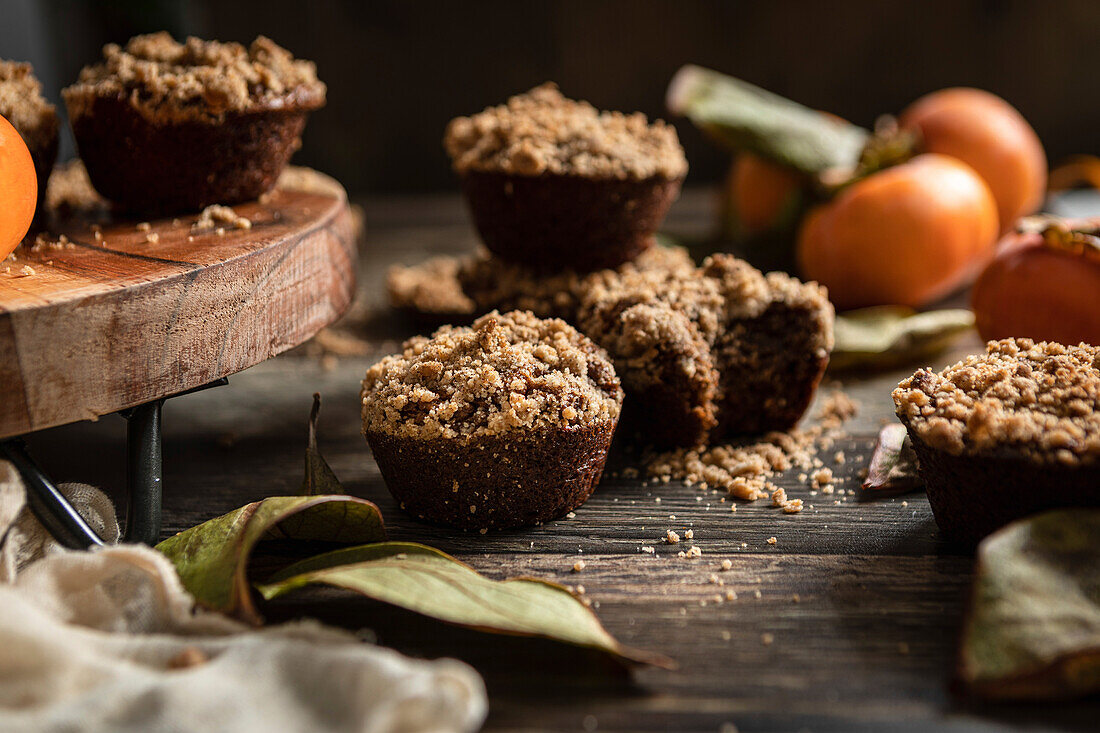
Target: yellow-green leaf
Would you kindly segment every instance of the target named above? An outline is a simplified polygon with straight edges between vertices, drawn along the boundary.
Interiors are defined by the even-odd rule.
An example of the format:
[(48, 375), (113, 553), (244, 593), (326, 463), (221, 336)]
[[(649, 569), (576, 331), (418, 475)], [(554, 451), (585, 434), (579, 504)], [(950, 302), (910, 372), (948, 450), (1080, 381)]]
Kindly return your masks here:
[(595, 615), (563, 586), (541, 580), (526, 578), (496, 581), (484, 577), (465, 564), (439, 550), (415, 543), (389, 542), (339, 550), (302, 561), (282, 570), (268, 583), (258, 586), (261, 595), (269, 600), (306, 585), (320, 583), (342, 588), (450, 623), (488, 632), (537, 637), (600, 650), (628, 661), (669, 667), (673, 662), (664, 656), (623, 646), (605, 630)]
[(161, 542), (157, 548), (174, 563), (185, 588), (204, 606), (255, 623), (261, 620), (253, 602), (247, 575), (247, 567), (252, 550), (260, 540), (281, 538), (349, 544), (383, 541), (386, 536), (381, 514), (377, 506), (368, 501), (346, 495), (271, 497), (245, 506), (180, 533)]
[(669, 85), (666, 95), (666, 105), (671, 113), (688, 117), (692, 122), (718, 142), (734, 150), (748, 150), (803, 173), (816, 174), (835, 168), (851, 168), (856, 164), (868, 136), (868, 131), (836, 117), (824, 114), (745, 82), (712, 70), (693, 65), (686, 65), (677, 71)]
[(979, 546), (970, 613), (964, 625), (959, 658), (959, 678), (971, 692), (983, 697), (1005, 699), (1064, 699), (1100, 693), (1100, 509), (1059, 509), (1013, 523), (986, 538)]
[(974, 327), (974, 317), (971, 311), (964, 309), (946, 309), (918, 313), (912, 309), (901, 306), (877, 306), (838, 314), (834, 324), (835, 344), (830, 360), (830, 368), (837, 369), (860, 367), (886, 368), (908, 364), (938, 354)]

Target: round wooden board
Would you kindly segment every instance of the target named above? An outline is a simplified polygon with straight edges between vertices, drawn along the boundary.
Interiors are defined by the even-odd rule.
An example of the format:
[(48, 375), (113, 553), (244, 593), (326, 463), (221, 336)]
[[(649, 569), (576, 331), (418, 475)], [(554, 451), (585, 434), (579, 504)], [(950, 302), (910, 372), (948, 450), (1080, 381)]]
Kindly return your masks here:
[(193, 388), (239, 371), (303, 342), (344, 313), (355, 292), (356, 236), (345, 192), (333, 179), (298, 168), (261, 201), (234, 206), (234, 211), (253, 222), (250, 229), (191, 231), (197, 216), (148, 221), (148, 226), (133, 220), (103, 221), (97, 240), (90, 217), (75, 217), (52, 226), (35, 246), (22, 245), (0, 268), (0, 438), (104, 415)]

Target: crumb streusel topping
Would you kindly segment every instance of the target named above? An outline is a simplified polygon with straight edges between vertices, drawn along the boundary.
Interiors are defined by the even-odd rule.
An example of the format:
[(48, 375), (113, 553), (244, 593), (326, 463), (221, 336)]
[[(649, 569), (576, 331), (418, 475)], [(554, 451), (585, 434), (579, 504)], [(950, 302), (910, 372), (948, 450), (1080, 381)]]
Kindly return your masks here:
[(57, 136), (58, 128), (58, 119), (55, 106), (43, 97), (40, 81), (34, 76), (31, 64), (0, 60), (0, 115), (6, 118), (19, 133), (32, 152), (48, 147)]
[(515, 311), (504, 314), (494, 311), (476, 320), (471, 328), (443, 326), (431, 338), (417, 337), (406, 342), (403, 354), (386, 357), (367, 371), (361, 391), (363, 430), (416, 439), (466, 439), (523, 430), (580, 428), (619, 417), (623, 393), (605, 352), (560, 319), (539, 319), (529, 312)]
[(134, 107), (152, 120), (221, 120), (227, 113), (296, 105), (319, 107), (324, 103), (326, 88), (317, 78), (315, 65), (309, 61), (295, 59), (289, 52), (264, 36), (257, 37), (247, 48), (240, 43), (211, 41), (191, 37), (179, 44), (166, 31), (132, 38), (124, 47), (111, 43), (103, 48), (104, 61), (82, 69), (78, 82), (62, 91), (72, 117), (78, 117), (96, 97), (127, 96)]
[(975, 455), (1011, 451), (1039, 461), (1071, 464), (1100, 460), (1100, 347), (1086, 345), (1070, 346), (1021, 338), (988, 342), (986, 354), (972, 355), (938, 373), (924, 368), (902, 382), (893, 393), (897, 414), (929, 447), (956, 455)]
[(587, 102), (570, 100), (562, 95), (554, 83), (546, 83), (523, 94), (514, 96), (505, 104), (489, 108), (470, 117), (458, 117), (450, 122), (445, 133), (444, 145), (458, 173), (474, 170), (533, 176), (547, 173), (611, 179), (680, 178), (687, 173), (687, 162), (674, 127), (659, 119), (650, 124), (643, 113), (600, 112)]

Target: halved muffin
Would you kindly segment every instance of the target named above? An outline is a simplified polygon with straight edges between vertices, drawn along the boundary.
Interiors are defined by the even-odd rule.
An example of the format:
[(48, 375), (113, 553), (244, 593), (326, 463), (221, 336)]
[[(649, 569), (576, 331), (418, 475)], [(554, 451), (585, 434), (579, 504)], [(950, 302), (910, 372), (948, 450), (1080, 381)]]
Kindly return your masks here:
[(700, 267), (632, 271), (595, 282), (582, 301), (577, 319), (582, 331), (607, 349), (630, 395), (631, 424), (654, 446), (697, 446), (731, 434), (749, 434), (788, 429), (796, 424), (808, 407), (826, 367), (833, 344), (833, 310), (824, 289), (815, 283), (803, 283), (782, 273), (763, 274), (745, 262), (725, 253), (708, 257)]
[(615, 267), (628, 261), (653, 244), (653, 236), (678, 193), (688, 165), (674, 128), (659, 120), (650, 124), (642, 113), (598, 112), (591, 104), (566, 99), (551, 82), (473, 116), (451, 120), (443, 143), (459, 176), (474, 222), (487, 248), (501, 258), (543, 270), (571, 269), (581, 271)]
[(515, 311), (503, 315), (495, 311), (476, 320), (471, 328), (444, 326), (430, 338), (418, 337), (406, 342), (403, 354), (387, 357), (369, 369), (361, 387), (363, 430), (389, 490), (407, 511), (426, 521), (462, 528), (486, 530), (541, 523), (561, 516), (584, 503), (599, 482), (621, 409), (623, 393), (610, 361), (601, 349), (562, 320), (537, 318), (529, 312)]
[(38, 205), (40, 213), (50, 175), (57, 158), (59, 124), (55, 106), (44, 98), (40, 81), (34, 76), (31, 64), (0, 60), (0, 115), (7, 119), (18, 132), (29, 149), (34, 164), (38, 185)]
[(271, 188), (299, 144), (308, 114), (324, 105), (326, 90), (312, 62), (297, 59), (269, 39), (260, 36), (249, 46), (190, 38), (179, 44), (164, 32), (132, 38), (124, 48), (111, 43), (103, 49), (104, 62), (84, 68), (77, 82), (63, 91), (80, 153), (96, 191), (128, 210), (157, 213), (195, 211), (212, 204), (231, 204), (254, 199)]
[(972, 545), (991, 532), (1013, 520), (1051, 507), (1100, 506), (1100, 348), (1087, 345), (1069, 346), (1020, 338), (988, 342), (986, 354), (972, 355), (938, 373), (924, 368), (900, 383), (893, 393), (897, 413), (912, 440), (937, 524), (947, 537)]

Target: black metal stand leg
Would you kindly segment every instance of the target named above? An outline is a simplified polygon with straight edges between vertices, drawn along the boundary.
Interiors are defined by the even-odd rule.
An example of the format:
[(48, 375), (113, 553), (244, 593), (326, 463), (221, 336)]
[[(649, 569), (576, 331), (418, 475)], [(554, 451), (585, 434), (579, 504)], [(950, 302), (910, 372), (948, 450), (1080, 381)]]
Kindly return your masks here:
[(0, 441), (0, 455), (10, 461), (21, 475), (27, 490), (27, 503), (32, 512), (52, 536), (62, 545), (71, 549), (87, 549), (104, 543), (68, 501), (30, 458), (20, 440)]
[[(158, 542), (161, 526), (162, 492), (162, 456), (161, 411), (163, 403), (169, 397), (143, 404), (120, 412), (127, 421), (127, 474), (128, 504), (124, 540), (152, 545)], [(21, 439), (0, 440), (0, 456), (10, 461), (21, 475), (28, 490), (28, 505), (49, 533), (61, 544), (72, 549), (86, 549), (104, 543), (87, 524), (71, 504), (57, 489), (27, 454)], [(229, 379), (223, 377), (213, 382), (172, 396), (176, 397), (227, 384)]]
[(161, 524), (162, 496), (162, 458), (161, 411), (164, 400), (156, 400), (120, 413), (127, 421), (127, 470), (128, 502), (125, 541), (155, 545), (159, 539)]

